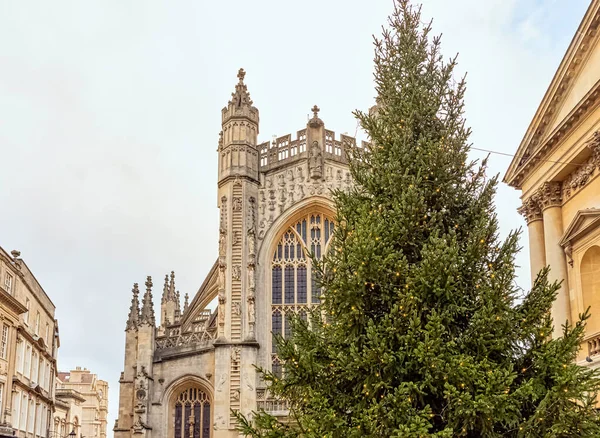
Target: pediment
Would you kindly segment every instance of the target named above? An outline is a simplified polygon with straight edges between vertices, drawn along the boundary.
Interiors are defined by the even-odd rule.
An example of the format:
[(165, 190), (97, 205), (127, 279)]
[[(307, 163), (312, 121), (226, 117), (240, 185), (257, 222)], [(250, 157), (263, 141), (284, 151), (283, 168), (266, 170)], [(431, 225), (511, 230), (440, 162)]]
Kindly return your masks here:
[(566, 230), (563, 237), (559, 243), (563, 248), (573, 244), (574, 242), (595, 229), (600, 226), (600, 209), (596, 208), (587, 209), (578, 211), (571, 223)]
[(181, 328), (182, 332), (185, 332), (195, 319), (201, 312), (205, 310), (208, 305), (217, 295), (218, 269), (218, 260), (216, 260), (213, 266), (191, 302), (188, 308), (182, 316)]
[[(572, 69), (576, 74), (565, 83), (566, 90), (561, 98), (561, 104), (557, 107), (555, 113), (551, 116), (552, 121), (549, 125), (550, 127), (549, 132), (553, 131), (583, 99), (586, 95), (595, 85), (600, 79), (600, 70), (598, 67), (600, 64), (600, 45), (596, 39), (595, 41), (591, 41), (592, 46), (588, 52), (582, 53), (582, 58), (576, 58), (574, 61), (575, 64)], [(580, 69), (575, 68), (580, 64)]]
[(535, 114), (503, 180), (513, 187), (520, 188), (526, 172), (534, 167), (559, 141), (571, 129), (582, 119), (597, 101), (600, 87), (600, 43), (600, 33), (598, 32), (600, 23), (600, 0), (593, 0), (588, 9)]

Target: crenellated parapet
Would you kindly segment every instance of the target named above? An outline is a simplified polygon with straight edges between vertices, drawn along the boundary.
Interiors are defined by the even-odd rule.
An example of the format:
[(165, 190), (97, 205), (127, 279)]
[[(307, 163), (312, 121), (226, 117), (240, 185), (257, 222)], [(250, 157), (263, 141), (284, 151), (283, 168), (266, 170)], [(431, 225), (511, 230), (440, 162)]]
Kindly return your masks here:
[(313, 138), (309, 139), (308, 133), (311, 128), (311, 121), (313, 127), (318, 127), (314, 122), (315, 118), (319, 120), (315, 113), (315, 117), (309, 121), (307, 128), (297, 131), (295, 140), (291, 134), (278, 137), (271, 141), (264, 142), (258, 145), (260, 160), (260, 172), (266, 173), (302, 160), (310, 158), (310, 150), (315, 141), (321, 147), (324, 160), (329, 160), (343, 164), (347, 164), (349, 152), (358, 147), (362, 149), (366, 148), (368, 143), (362, 140), (358, 146), (356, 138), (343, 134), (337, 140), (335, 131), (323, 129), (323, 135), (318, 138)]

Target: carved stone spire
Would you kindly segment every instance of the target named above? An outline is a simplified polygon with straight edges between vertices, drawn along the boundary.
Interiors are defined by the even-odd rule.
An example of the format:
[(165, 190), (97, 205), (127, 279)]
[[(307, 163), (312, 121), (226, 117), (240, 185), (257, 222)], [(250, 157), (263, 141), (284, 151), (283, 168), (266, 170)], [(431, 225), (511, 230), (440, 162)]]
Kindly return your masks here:
[(134, 330), (138, 328), (140, 316), (139, 301), (138, 297), (139, 295), (138, 283), (134, 283), (132, 291), (133, 293), (130, 309), (126, 326), (126, 330)]
[(188, 293), (186, 293), (184, 299), (184, 312), (186, 312), (189, 306), (189, 297)]
[(171, 274), (169, 287), (168, 300), (172, 301), (176, 301), (175, 286), (175, 276), (174, 271), (171, 271)]
[(181, 314), (180, 294), (180, 293), (178, 290), (176, 293), (176, 310), (177, 314)]
[(168, 282), (169, 278), (168, 279), (168, 274), (166, 274), (163, 288), (163, 293), (161, 299), (161, 304), (163, 304), (167, 302), (168, 293), (169, 291), (169, 286)]
[(152, 282), (151, 276), (148, 276), (145, 283), (146, 291), (144, 295), (140, 318), (140, 324), (147, 324), (155, 327), (155, 316), (153, 303), (153, 299), (151, 289), (153, 285)]
[(232, 98), (229, 104), (233, 104), (237, 108), (247, 107), (251, 107), (253, 103), (247, 90), (247, 87), (244, 83), (245, 71), (241, 68), (240, 68), (237, 76), (239, 81), (236, 85), (235, 90), (232, 94)]

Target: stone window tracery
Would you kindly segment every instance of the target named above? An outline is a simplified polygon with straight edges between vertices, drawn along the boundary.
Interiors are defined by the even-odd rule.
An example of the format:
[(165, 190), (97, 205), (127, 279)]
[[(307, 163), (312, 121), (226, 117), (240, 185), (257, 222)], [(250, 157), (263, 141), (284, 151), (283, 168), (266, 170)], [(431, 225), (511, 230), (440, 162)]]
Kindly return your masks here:
[(211, 422), (211, 407), (208, 395), (201, 389), (197, 387), (191, 387), (180, 392), (175, 401), (174, 406), (174, 438), (210, 438)]
[(335, 226), (331, 219), (322, 213), (311, 213), (295, 221), (287, 227), (274, 250), (271, 266), (271, 289), (272, 293), (271, 308), (271, 330), (273, 334), (272, 345), (272, 372), (281, 376), (282, 366), (278, 358), (274, 339), (276, 335), (283, 335), (286, 339), (292, 335), (291, 326), (291, 320), (292, 314), (298, 314), (302, 318), (306, 320), (309, 308), (319, 303), (320, 289), (316, 282), (309, 253), (313, 254), (320, 259), (324, 253)]

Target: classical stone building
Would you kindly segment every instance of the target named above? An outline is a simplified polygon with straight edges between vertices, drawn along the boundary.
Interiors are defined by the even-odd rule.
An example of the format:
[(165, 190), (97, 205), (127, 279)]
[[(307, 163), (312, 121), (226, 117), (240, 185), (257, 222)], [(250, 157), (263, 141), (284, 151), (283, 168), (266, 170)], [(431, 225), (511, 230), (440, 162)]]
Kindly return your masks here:
[(53, 430), (56, 436), (64, 436), (74, 431), (77, 437), (82, 436), (88, 438), (107, 438), (108, 382), (99, 379), (86, 368), (77, 367), (69, 372), (58, 372), (56, 388), (56, 411), (53, 417)]
[[(287, 413), (285, 406), (270, 398), (254, 367), (254, 363), (281, 372), (271, 333), (289, 334), (289, 314), (302, 314), (319, 302), (319, 291), (313, 276), (309, 251), (319, 257), (325, 252), (334, 226), (334, 211), (331, 199), (331, 189), (344, 189), (351, 184), (346, 155), (349, 149), (357, 147), (355, 139), (344, 135), (338, 140), (318, 116), (319, 108), (313, 107), (313, 116), (295, 137), (288, 135), (258, 145), (259, 112), (252, 102), (244, 81), (244, 71), (240, 70), (236, 87), (231, 99), (222, 111), (222, 129), (218, 143), (218, 168), (217, 201), (220, 212), (220, 227), (215, 232), (215, 253), (219, 257), (190, 303), (187, 296), (182, 308), (173, 273), (165, 277), (157, 326), (153, 305), (152, 279), (148, 276), (143, 292), (135, 283), (126, 331), (124, 371), (121, 376), (118, 418), (114, 428), (116, 438), (140, 436), (159, 438), (214, 438), (237, 437), (236, 422), (230, 410), (239, 410), (247, 414), (259, 407), (283, 416)], [(212, 312), (206, 308), (214, 299), (218, 299), (217, 309)]]
[(533, 119), (505, 176), (504, 181), (522, 192), (523, 205), (520, 210), (527, 220), (528, 228), (532, 280), (546, 264), (551, 268), (550, 279), (563, 281), (552, 310), (555, 326), (554, 336), (560, 336), (562, 323), (574, 320), (590, 306), (592, 315), (586, 329), (586, 339), (579, 355), (580, 363), (595, 366), (600, 362), (600, 87), (600, 0), (593, 0), (586, 13)]
[(21, 259), (19, 251), (12, 251), (10, 255), (0, 248), (0, 325), (1, 329), (0, 340), (0, 436), (13, 436), (35, 438), (47, 437), (50, 417), (54, 408), (54, 382), (58, 344), (57, 324), (54, 318), (55, 307), (24, 261)]
[(75, 437), (81, 437), (81, 431), (82, 405), (85, 401), (84, 396), (78, 391), (74, 389), (61, 388), (63, 383), (60, 379), (60, 372), (56, 379), (56, 386), (55, 409), (52, 416), (51, 427), (49, 438), (67, 437), (71, 433), (75, 432)]

